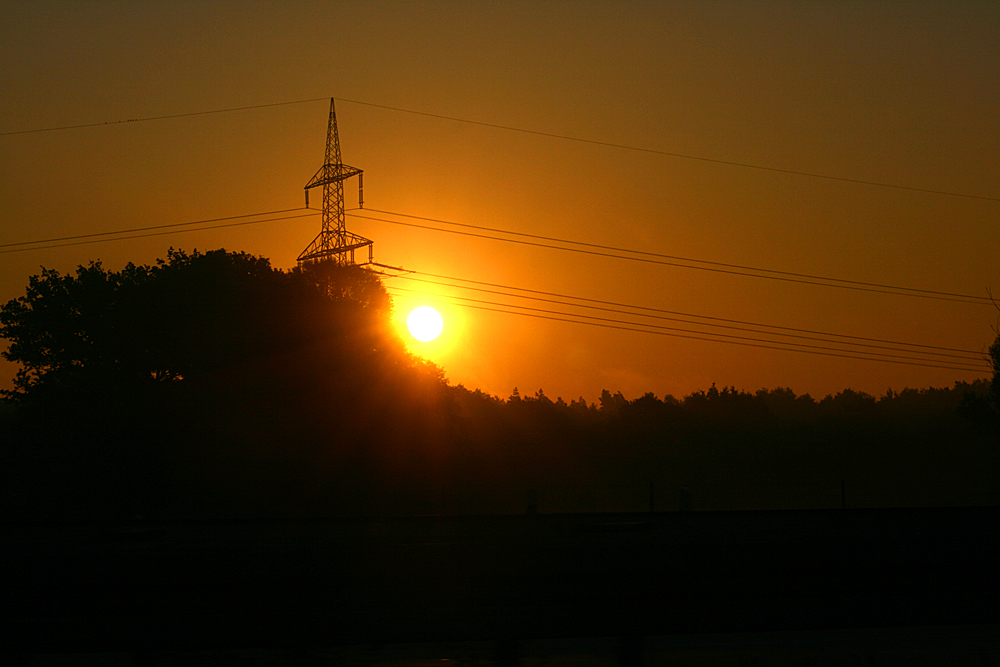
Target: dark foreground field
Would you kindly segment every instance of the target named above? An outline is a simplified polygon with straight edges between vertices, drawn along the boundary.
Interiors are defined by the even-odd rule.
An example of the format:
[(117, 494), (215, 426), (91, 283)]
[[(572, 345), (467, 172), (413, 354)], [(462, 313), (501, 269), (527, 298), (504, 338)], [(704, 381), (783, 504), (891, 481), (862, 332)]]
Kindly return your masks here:
[(252, 656), (313, 656), (305, 664), (336, 662), (387, 663), (446, 658), (505, 663), (579, 654), (630, 664), (737, 664), (704, 656), (799, 656), (784, 664), (811, 664), (815, 656), (866, 655), (882, 645), (884, 655), (939, 654), (996, 666), (1000, 654), (1000, 508), (971, 508), (456, 517), (185, 524), (6, 524), (3, 546), (3, 654), (9, 659), (37, 660), (52, 655), (134, 656), (193, 656), (244, 656), (236, 661), (253, 665)]

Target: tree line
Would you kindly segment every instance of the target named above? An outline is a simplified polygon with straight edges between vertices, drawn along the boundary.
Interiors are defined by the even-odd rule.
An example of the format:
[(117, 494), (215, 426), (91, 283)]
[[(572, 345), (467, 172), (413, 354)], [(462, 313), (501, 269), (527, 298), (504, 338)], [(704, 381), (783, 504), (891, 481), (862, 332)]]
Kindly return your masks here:
[[(532, 488), (542, 511), (605, 511), (647, 508), (674, 509), (679, 488), (694, 495), (696, 509), (747, 509), (837, 506), (846, 485), (853, 506), (997, 503), (1000, 478), (1000, 377), (938, 389), (906, 389), (876, 397), (849, 389), (818, 400), (783, 387), (752, 392), (716, 386), (679, 398), (649, 394), (632, 399), (605, 389), (596, 403), (548, 398), (543, 390), (501, 398), (447, 383), (443, 370), (409, 353), (392, 323), (392, 302), (375, 273), (323, 262), (281, 272), (264, 258), (226, 250), (187, 253), (173, 250), (156, 264), (109, 271), (96, 261), (67, 275), (47, 269), (29, 279), (25, 295), (0, 307), (0, 336), (8, 342), (2, 356), (19, 365), (13, 386), (0, 405), (0, 453), (3, 512), (8, 519), (185, 518), (511, 512), (523, 510), (525, 493)], [(996, 370), (1000, 368), (1000, 336), (988, 352)]]

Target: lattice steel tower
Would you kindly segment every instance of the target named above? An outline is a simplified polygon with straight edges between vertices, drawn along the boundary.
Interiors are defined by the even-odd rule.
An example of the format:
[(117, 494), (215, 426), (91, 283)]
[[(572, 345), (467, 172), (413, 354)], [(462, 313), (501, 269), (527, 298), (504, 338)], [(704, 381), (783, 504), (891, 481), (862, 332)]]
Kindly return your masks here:
[(359, 207), (363, 207), (363, 175), (362, 170), (342, 163), (335, 111), (334, 99), (331, 97), (325, 160), (324, 164), (305, 186), (306, 207), (309, 203), (309, 190), (314, 187), (323, 186), (322, 228), (319, 234), (296, 259), (301, 263), (330, 260), (340, 265), (355, 265), (355, 250), (368, 247), (367, 265), (373, 261), (373, 241), (347, 231), (345, 225), (345, 210), (343, 181), (357, 174), (359, 181)]

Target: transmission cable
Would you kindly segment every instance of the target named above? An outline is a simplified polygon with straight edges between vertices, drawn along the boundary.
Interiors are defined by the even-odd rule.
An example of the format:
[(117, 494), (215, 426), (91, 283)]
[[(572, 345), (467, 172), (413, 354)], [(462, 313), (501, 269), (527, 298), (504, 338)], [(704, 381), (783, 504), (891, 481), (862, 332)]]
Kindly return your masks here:
[(546, 132), (449, 116), (337, 97), (339, 101), (398, 112), (527, 134), (587, 144), (710, 163), (842, 182), (909, 191), (989, 201), (1000, 202), (1000, 197), (980, 195), (910, 186), (809, 172), (679, 153), (645, 147), (630, 145)]
[(0, 136), (5, 136), (40, 133), (65, 130), (86, 128), (152, 121), (224, 113), (273, 107), (294, 105), (322, 101), (327, 101), (331, 98), (324, 97), (273, 103), (243, 106), (220, 109), (134, 118), (119, 120), (42, 128), (12, 131), (0, 132)]
[[(309, 217), (317, 214), (317, 212), (310, 213), (231, 223), (188, 229), (174, 229), (166, 231), (138, 234), (116, 238), (100, 238), (39, 246), (15, 248), (0, 250), (0, 254), (4, 254), (54, 248), (115, 241), (123, 241), (135, 239), (223, 228), (252, 225), (261, 223)], [(152, 229), (176, 226), (174, 225), (163, 225), (144, 229)], [(197, 224), (195, 222), (177, 223), (175, 225), (184, 225)], [(101, 233), (106, 234), (125, 233), (125, 231)], [(85, 237), (93, 235), (81, 235)], [(237, 217), (247, 217), (245, 216), (233, 216)], [(36, 241), (40, 243), (45, 241)]]
[[(729, 269), (712, 266), (696, 266), (646, 257), (635, 257), (578, 248), (563, 247), (540, 242), (520, 240), (430, 226), (351, 213), (355, 218), (459, 235), (590, 255), (667, 266), (795, 283), (851, 290), (984, 305), (993, 305), (988, 297), (952, 293), (868, 283), (800, 274), (717, 263), (704, 260), (677, 258), (684, 261), (701, 262), (735, 267)], [(557, 242), (604, 248), (614, 251), (666, 257), (670, 256), (627, 249), (623, 249), (549, 237), (539, 237), (527, 234), (402, 214), (387, 213), (391, 215), (421, 219), (475, 229), (528, 237), (543, 238)], [(757, 271), (775, 273), (784, 275), (764, 275), (746, 271)], [(736, 267), (747, 269), (740, 271)], [(823, 280), (837, 282), (819, 282)]]
[[(874, 356), (860, 356), (863, 352), (775, 341), (750, 337), (744, 337), (643, 324), (608, 318), (599, 318), (543, 309), (536, 309), (494, 302), (474, 300), (461, 297), (444, 297), (432, 295), (422, 297), (428, 301), (482, 310), (606, 328), (713, 342), (804, 353), (868, 361), (875, 361), (983, 374), (987, 370), (954, 365), (947, 365), (927, 362), (932, 360), (900, 357), (878, 353), (866, 353)], [(424, 293), (395, 286), (389, 290), (408, 292), (424, 295)], [(444, 300), (449, 298), (486, 304), (464, 303), (458, 304)], [(506, 308), (522, 308), (537, 312), (524, 312), (504, 309), (491, 306), (500, 306)], [(718, 336), (726, 338), (708, 338), (704, 336)], [(848, 352), (854, 354), (841, 354), (837, 352)], [(789, 347), (796, 344), (803, 347)], [(651, 329), (638, 327), (656, 327)]]
[[(681, 153), (547, 132), (462, 118), (345, 98), (335, 97), (339, 101), (358, 105), (496, 129), (586, 144), (702, 162), (841, 182), (908, 191), (996, 202), (1000, 202), (1000, 197), (973, 194), (903, 185), (789, 169)], [(9, 136), (105, 126), (179, 118), (326, 101), (329, 97), (323, 97), (201, 111), (132, 118), (119, 120), (0, 132), (0, 136)]]
[(215, 218), (194, 221), (120, 230), (93, 233), (37, 240), (0, 244), (0, 248), (29, 245), (86, 238), (160, 229), (223, 221), (243, 218), (282, 214), (302, 210), (303, 206), (295, 208)]
[[(772, 343), (783, 346), (794, 346), (811, 349), (829, 350), (897, 359), (905, 359), (926, 362), (951, 363), (956, 368), (961, 367), (970, 370), (967, 366), (961, 365), (957, 362), (947, 362), (943, 360), (889, 354), (885, 353), (846, 349), (786, 341), (780, 341), (728, 334), (702, 331), (673, 327), (579, 314), (540, 308), (448, 295), (447, 298), (476, 303), (515, 308), (531, 311), (604, 322), (610, 322), (650, 328), (658, 330), (687, 332), (730, 339), (758, 341)], [(427, 296), (438, 297), (442, 295), (399, 287), (393, 289)]]
[[(637, 313), (622, 309), (575, 303), (569, 301), (514, 294), (497, 290), (457, 285), (436, 281), (417, 278), (403, 274), (394, 277), (435, 285), (475, 291), (502, 296), (580, 308), (585, 308), (631, 316), (652, 318), (706, 327), (714, 327), (760, 334), (796, 338), (827, 343), (843, 344), (847, 345), (949, 358), (965, 361), (982, 361), (982, 353), (964, 349), (961, 354), (923, 350), (907, 349), (899, 346), (912, 344), (888, 341), (892, 346), (840, 340), (831, 340), (828, 336), (838, 336), (838, 334), (819, 332), (823, 337), (775, 331), (766, 331), (745, 326), (713, 323), (655, 314)], [(643, 323), (635, 323), (644, 326), (654, 326)], [(524, 306), (504, 304), (520, 308)], [(622, 304), (628, 308), (638, 307)], [(767, 327), (771, 325), (752, 325)], [(713, 335), (717, 335), (710, 332), (704, 332)]]
[[(704, 315), (596, 299), (482, 281), (412, 270), (406, 270), (399, 267), (387, 267), (410, 274), (420, 275), (429, 277), (528, 293), (633, 309), (723, 322), (825, 336), (829, 336), (856, 340), (924, 348), (954, 352), (959, 352), (981, 356), (981, 351), (906, 342), (792, 327)], [(473, 289), (458, 285), (450, 285), (462, 289)], [(404, 275), (392, 275), (388, 277), (407, 277)], [(583, 307), (583, 304), (570, 304)], [(847, 344), (849, 341), (836, 341)], [(507, 296), (518, 296), (513, 293)]]

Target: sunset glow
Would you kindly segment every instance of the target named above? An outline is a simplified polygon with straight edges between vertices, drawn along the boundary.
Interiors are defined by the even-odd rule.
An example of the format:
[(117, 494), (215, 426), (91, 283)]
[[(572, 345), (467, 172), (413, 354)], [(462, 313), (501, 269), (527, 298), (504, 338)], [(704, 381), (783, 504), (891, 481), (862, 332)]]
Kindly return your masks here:
[(5, 651), (31, 662), (139, 655), (148, 662), (351, 662), (384, 667), (459, 667), (451, 663), (595, 664), (849, 663), (1000, 662), (997, 628), (1000, 476), (1000, 0), (737, 2), (731, 0), (275, 2), (6, 0), (0, 4), (3, 99), (0, 109), (0, 508), (9, 542), (0, 583), (13, 619)]
[(408, 329), (413, 337), (422, 342), (427, 342), (435, 339), (439, 336), (443, 329), (443, 321), (441, 315), (434, 309), (428, 306), (422, 306), (413, 310), (408, 317), (407, 322)]
[[(155, 263), (169, 248), (246, 250), (287, 271), (321, 229), (319, 189), (304, 210), (303, 187), (324, 161), (331, 96), (336, 102), (342, 162), (365, 171), (363, 205), (357, 176), (344, 183), (346, 229), (374, 242), (374, 260), (409, 272), (385, 282), (396, 307), (393, 325), (414, 354), (442, 367), (451, 382), (506, 397), (515, 386), (594, 402), (603, 391), (682, 396), (717, 384), (749, 390), (779, 386), (820, 397), (850, 388), (874, 394), (893, 388), (940, 386), (986, 377), (979, 353), (993, 341), (996, 313), (985, 289), (996, 291), (998, 106), (997, 3), (924, 4), (820, 3), (790, 11), (774, 3), (643, 3), (462, 3), (462, 12), (434, 3), (308, 3), (310, 11), (249, 12), (231, 3), (174, 4), (157, 1), (121, 8), (103, 3), (62, 3), (43, 19), (32, 3), (4, 3), (9, 69), (0, 121), (5, 164), (19, 165), (0, 182), (4, 220), (0, 303), (20, 297), (39, 266), (66, 272), (99, 259), (108, 269)], [(437, 308), (448, 328), (430, 342), (410, 335), (406, 321), (412, 309), (426, 304)], [(304, 63), (335, 63), (348, 52), (357, 66), (317, 75)], [(0, 358), (0, 390), (11, 390), (18, 366)], [(78, 165), (55, 197), (47, 189), (65, 164)], [(892, 285), (974, 296), (969, 299), (872, 286)], [(148, 229), (113, 243), (108, 231)]]

